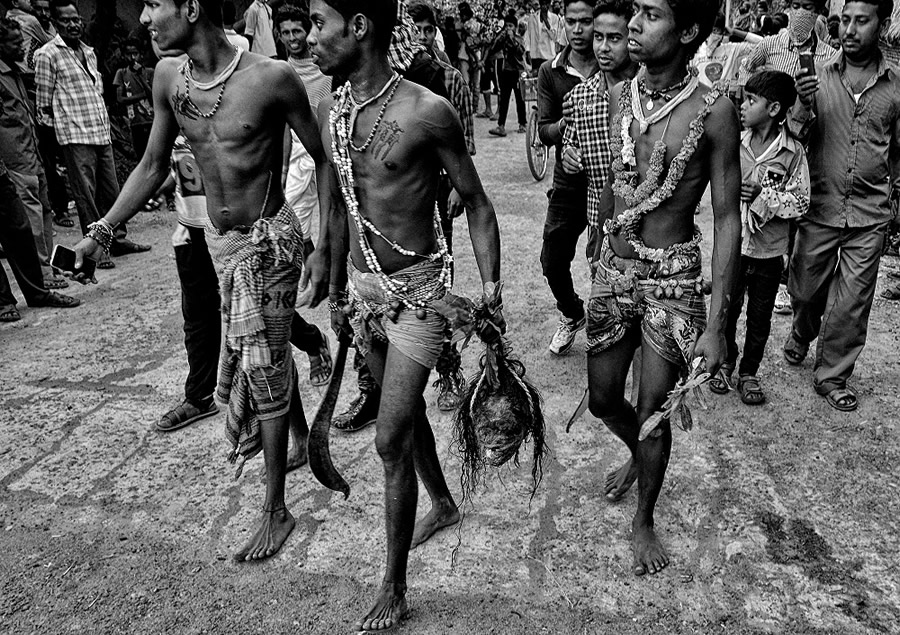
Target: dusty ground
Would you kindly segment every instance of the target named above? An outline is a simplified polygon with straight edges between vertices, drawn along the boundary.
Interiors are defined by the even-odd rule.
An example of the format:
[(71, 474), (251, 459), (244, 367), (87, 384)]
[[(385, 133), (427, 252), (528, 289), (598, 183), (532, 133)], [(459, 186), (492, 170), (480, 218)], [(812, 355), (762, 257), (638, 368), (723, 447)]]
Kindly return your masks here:
[[(623, 449), (598, 421), (585, 417), (567, 436), (562, 427), (586, 384), (582, 339), (566, 359), (551, 358), (545, 349), (557, 316), (537, 263), (548, 182), (536, 184), (527, 172), (521, 135), (492, 140), (480, 120), (478, 165), (498, 211), (503, 234), (507, 308), (512, 340), (544, 395), (552, 455), (542, 487), (529, 507), (528, 465), (493, 475), (467, 514), (454, 564), (458, 535), (447, 531), (413, 553), (410, 563), (410, 598), (414, 611), (403, 633), (900, 633), (900, 532), (896, 511), (898, 486), (898, 305), (876, 299), (868, 342), (854, 379), (863, 404), (855, 414), (838, 414), (812, 392), (810, 361), (798, 369), (786, 367), (779, 353), (790, 319), (777, 315), (769, 353), (761, 372), (771, 400), (761, 408), (744, 407), (735, 394), (716, 399), (690, 435), (676, 430), (673, 459), (659, 509), (658, 525), (673, 556), (670, 568), (656, 577), (637, 579), (630, 574), (629, 521), (636, 500), (633, 492), (620, 505), (606, 505), (600, 494), (605, 472), (624, 458)], [(126, 257), (95, 286), (72, 290), (85, 304), (72, 312), (24, 308), (20, 324), (0, 326), (0, 550), (0, 633), (344, 633), (367, 608), (383, 567), (382, 475), (373, 444), (374, 430), (331, 437), (334, 460), (353, 488), (349, 501), (324, 489), (305, 470), (288, 477), (288, 502), (299, 523), (280, 555), (263, 564), (235, 565), (228, 556), (244, 541), (263, 497), (262, 460), (254, 460), (240, 481), (232, 481), (221, 416), (166, 436), (153, 431), (154, 420), (180, 398), (186, 369), (175, 267), (169, 242), (174, 217), (146, 214), (131, 225), (134, 236), (155, 246), (148, 255)], [(448, 451), (450, 419), (436, 410), (433, 390), (426, 394), (450, 482), (459, 478), (459, 461)], [(460, 290), (475, 292), (474, 263), (461, 221), (457, 227)], [(322, 395), (303, 381), (301, 391), (310, 418)], [(586, 267), (579, 258), (576, 268), (582, 290), (588, 290)], [(72, 244), (76, 233), (67, 231), (57, 240)], [(711, 235), (708, 209), (699, 220)], [(472, 351), (465, 358), (468, 370), (476, 367)], [(340, 407), (353, 396), (345, 387)]]

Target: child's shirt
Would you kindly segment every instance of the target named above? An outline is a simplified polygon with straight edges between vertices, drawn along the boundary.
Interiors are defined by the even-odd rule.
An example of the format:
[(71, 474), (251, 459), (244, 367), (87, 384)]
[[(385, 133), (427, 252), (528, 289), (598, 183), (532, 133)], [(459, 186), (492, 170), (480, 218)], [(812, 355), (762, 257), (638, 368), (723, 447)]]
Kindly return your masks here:
[(153, 76), (154, 70), (142, 67), (138, 72), (129, 67), (118, 69), (114, 78), (113, 85), (117, 87), (122, 86), (126, 97), (131, 97), (142, 93), (146, 98), (126, 106), (126, 114), (132, 124), (141, 124), (152, 123), (153, 119), (152, 94)]
[(788, 247), (789, 220), (797, 218), (807, 213), (810, 199), (810, 183), (807, 159), (801, 143), (791, 136), (783, 125), (771, 145), (756, 157), (751, 148), (752, 130), (743, 131), (741, 138), (741, 160), (742, 180), (758, 183), (763, 189), (751, 204), (742, 203), (742, 255), (763, 259), (786, 255)]

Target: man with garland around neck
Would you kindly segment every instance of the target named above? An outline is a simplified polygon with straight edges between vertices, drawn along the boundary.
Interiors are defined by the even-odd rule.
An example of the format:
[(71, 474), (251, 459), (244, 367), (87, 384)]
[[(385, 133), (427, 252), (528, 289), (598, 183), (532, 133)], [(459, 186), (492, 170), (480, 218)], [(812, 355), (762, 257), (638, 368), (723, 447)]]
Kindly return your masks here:
[[(387, 569), (373, 608), (357, 624), (358, 630), (373, 632), (392, 628), (407, 614), (406, 571), (410, 546), (425, 541), (439, 529), (457, 523), (460, 514), (448, 488), (438, 460), (433, 432), (426, 417), (423, 390), (442, 350), (447, 324), (432, 306), (450, 287), (450, 262), (435, 206), (441, 169), (445, 170), (466, 208), (471, 240), (483, 283), (499, 282), (500, 239), (496, 217), (471, 160), (458, 116), (447, 101), (393, 73), (386, 56), (397, 9), (394, 0), (312, 0), (311, 7), (312, 29), (308, 38), (314, 58), (324, 73), (350, 78), (333, 100), (321, 102), (319, 113), (325, 144), (340, 179), (347, 219), (338, 207), (333, 214), (332, 319), (337, 332), (345, 330), (348, 307), (357, 345), (382, 388), (374, 442), (384, 465), (387, 548)], [(433, 508), (415, 524), (419, 476), (428, 491)]]
[[(739, 123), (732, 103), (715, 89), (702, 87), (687, 64), (711, 31), (716, 12), (715, 0), (635, 0), (629, 28), (628, 49), (632, 59), (645, 65), (633, 81), (620, 83), (610, 91), (610, 125), (613, 162), (600, 204), (605, 231), (592, 260), (593, 281), (587, 314), (589, 408), (627, 445), (632, 457), (607, 479), (606, 496), (611, 501), (619, 500), (637, 479), (638, 501), (633, 523), (633, 574), (656, 574), (668, 565), (669, 558), (654, 529), (654, 510), (662, 486), (672, 444), (670, 421), (664, 418), (642, 441), (638, 437), (643, 423), (660, 410), (677, 381), (702, 359), (708, 373), (715, 373), (724, 360), (726, 316), (740, 255), (740, 196)], [(715, 235), (712, 265), (712, 295), (708, 323), (703, 292), (709, 287), (702, 277), (699, 233), (694, 224), (694, 213), (708, 184), (711, 188)], [(643, 351), (637, 403), (633, 405), (624, 398), (625, 380), (636, 347)]]
[(327, 222), (320, 223), (319, 248), (304, 261), (302, 232), (296, 214), (286, 205), (281, 183), (282, 147), (286, 124), (295, 132), (316, 162), (321, 209), (329, 210), (334, 180), (323, 151), (316, 121), (301, 81), (287, 63), (243, 51), (229, 42), (222, 27), (222, 0), (147, 0), (140, 18), (161, 51), (185, 51), (188, 60), (165, 58), (156, 67), (153, 94), (155, 116), (147, 148), (107, 216), (90, 226), (86, 238), (76, 246), (78, 266), (85, 256), (96, 258), (108, 248), (114, 227), (134, 215), (167, 178), (171, 149), (180, 129), (190, 143), (202, 175), (209, 217), (206, 236), (222, 293), (224, 342), (216, 398), (228, 406), (226, 426), (233, 445), (232, 459), (240, 466), (262, 449), (266, 470), (266, 492), (260, 523), (248, 543), (234, 557), (238, 561), (263, 559), (277, 553), (296, 523), (285, 505), (284, 494), (289, 424), (305, 456), (306, 429), (289, 339), (299, 281), (309, 289), (313, 306), (325, 298), (328, 275), (329, 232)]

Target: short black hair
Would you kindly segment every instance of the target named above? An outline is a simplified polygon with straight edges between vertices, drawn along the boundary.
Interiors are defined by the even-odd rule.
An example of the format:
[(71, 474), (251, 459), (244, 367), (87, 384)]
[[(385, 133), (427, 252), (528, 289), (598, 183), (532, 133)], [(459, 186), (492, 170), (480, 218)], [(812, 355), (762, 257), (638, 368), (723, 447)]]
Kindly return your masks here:
[(78, 5), (77, 0), (51, 0), (50, 5), (51, 14), (54, 16), (58, 16), (59, 9), (70, 6), (74, 6), (77, 10), (79, 9)]
[(602, 14), (612, 14), (623, 18), (629, 22), (633, 16), (633, 5), (631, 0), (601, 0), (593, 7), (593, 17), (595, 18)]
[(850, 1), (855, 1), (876, 6), (877, 10), (877, 15), (880, 24), (883, 24), (885, 20), (891, 17), (893, 10), (893, 0), (847, 0)]
[(776, 118), (778, 123), (784, 121), (790, 108), (794, 105), (797, 97), (794, 78), (788, 74), (780, 71), (765, 70), (752, 75), (745, 84), (744, 91), (764, 98), (771, 102), (778, 102), (781, 107)]
[(10, 36), (11, 32), (16, 31), (21, 31), (21, 26), (15, 19), (3, 17), (4, 18), (0, 18), (0, 37), (5, 38)]
[(382, 51), (386, 51), (390, 46), (392, 39), (392, 33), (397, 21), (398, 8), (396, 0), (322, 0), (342, 15), (347, 23), (354, 15), (361, 14), (374, 23), (374, 39), (376, 47)]
[(432, 8), (426, 4), (421, 2), (412, 3), (408, 8), (408, 13), (414, 22), (427, 22), (433, 26), (437, 27), (437, 22), (435, 14)]
[(276, 11), (274, 21), (274, 28), (279, 31), (282, 23), (288, 21), (300, 22), (307, 33), (311, 30), (311, 21), (309, 13), (302, 7), (291, 4), (284, 4)]
[(508, 11), (503, 18), (504, 24), (508, 24), (510, 23), (515, 25), (519, 22), (514, 11)]
[(693, 57), (711, 33), (719, 8), (719, 0), (667, 0), (674, 15), (677, 28), (685, 30), (696, 24), (698, 28), (698, 34), (693, 40), (685, 45), (689, 53), (689, 57)]
[(589, 7), (594, 8), (597, 0), (564, 0), (563, 5), (564, 10), (570, 5), (577, 2), (581, 2), (589, 6)]
[[(202, 10), (213, 25), (221, 27), (224, 26), (223, 21), (223, 0), (197, 0)], [(174, 0), (175, 4), (179, 6), (183, 5), (187, 0)]]

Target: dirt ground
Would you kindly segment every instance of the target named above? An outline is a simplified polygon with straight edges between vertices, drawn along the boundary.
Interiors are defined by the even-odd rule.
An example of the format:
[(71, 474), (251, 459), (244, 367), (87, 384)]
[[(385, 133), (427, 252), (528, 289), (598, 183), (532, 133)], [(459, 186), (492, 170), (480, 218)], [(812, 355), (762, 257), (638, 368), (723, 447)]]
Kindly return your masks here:
[[(789, 368), (779, 355), (790, 318), (777, 315), (761, 375), (770, 401), (757, 409), (741, 405), (736, 393), (712, 399), (690, 434), (676, 430), (672, 461), (659, 506), (657, 526), (672, 555), (672, 566), (655, 577), (635, 578), (630, 572), (629, 521), (636, 501), (633, 491), (620, 504), (606, 504), (601, 495), (605, 472), (625, 459), (624, 447), (598, 421), (586, 415), (567, 435), (563, 427), (586, 385), (583, 334), (568, 357), (552, 358), (545, 349), (558, 317), (538, 264), (549, 177), (537, 184), (527, 171), (521, 134), (493, 140), (479, 119), (477, 164), (500, 217), (510, 338), (544, 397), (552, 454), (535, 501), (528, 502), (530, 462), (492, 474), (467, 513), (460, 532), (445, 531), (411, 554), (409, 577), (412, 616), (399, 633), (900, 633), (900, 528), (896, 511), (900, 483), (898, 431), (898, 305), (877, 299), (872, 313), (868, 344), (854, 374), (862, 405), (854, 414), (837, 413), (812, 391), (811, 362)], [(325, 489), (305, 469), (288, 477), (288, 503), (299, 523), (280, 554), (263, 564), (234, 564), (229, 555), (244, 543), (263, 499), (262, 459), (254, 459), (238, 482), (232, 479), (221, 415), (175, 433), (158, 434), (152, 424), (181, 397), (186, 368), (176, 271), (169, 237), (176, 221), (170, 213), (143, 214), (129, 226), (134, 237), (155, 247), (149, 254), (120, 258), (112, 272), (100, 272), (100, 285), (69, 290), (85, 302), (73, 311), (22, 308), (23, 321), (0, 329), (0, 633), (344, 633), (369, 608), (384, 562), (383, 481), (372, 428), (355, 435), (332, 434), (333, 460), (353, 488), (349, 501)], [(436, 409), (433, 389), (425, 394), (450, 484), (458, 483), (460, 461), (449, 451), (450, 418)], [(479, 286), (464, 221), (457, 222), (458, 290), (473, 295)], [(300, 387), (307, 415), (311, 419), (323, 394), (303, 380)], [(575, 266), (579, 290), (588, 291), (587, 267), (579, 254)], [(353, 378), (348, 370), (339, 409), (351, 400)], [(711, 215), (706, 207), (697, 218), (711, 240)], [(463, 356), (468, 373), (475, 370), (477, 350)], [(75, 243), (74, 230), (61, 230), (58, 242)], [(309, 314), (324, 325), (325, 308)], [(308, 361), (296, 355), (302, 378)]]

